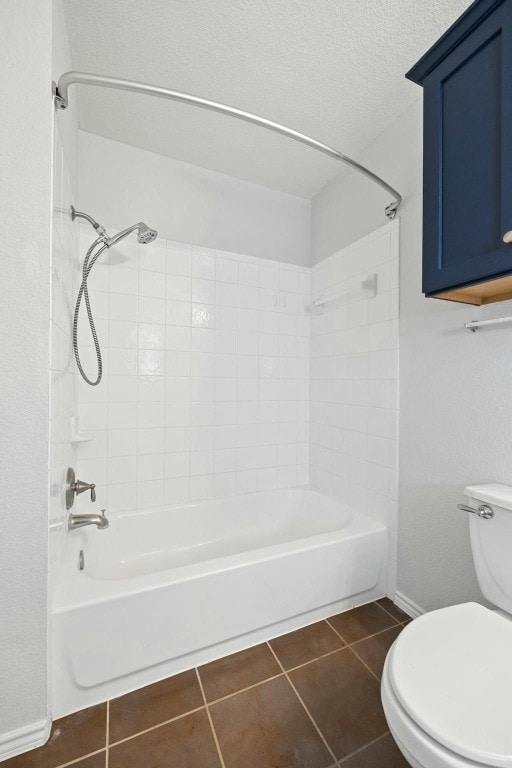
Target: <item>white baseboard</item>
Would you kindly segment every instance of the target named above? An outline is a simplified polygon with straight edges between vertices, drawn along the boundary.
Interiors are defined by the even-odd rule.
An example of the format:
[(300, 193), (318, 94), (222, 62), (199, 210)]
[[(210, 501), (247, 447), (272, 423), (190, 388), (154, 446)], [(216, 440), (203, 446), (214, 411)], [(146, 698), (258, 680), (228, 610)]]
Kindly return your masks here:
[(51, 725), (51, 721), (47, 720), (42, 720), (0, 735), (0, 761), (16, 756), (31, 749), (41, 746), (46, 742), (49, 736)]
[(402, 593), (396, 590), (395, 594), (394, 601), (398, 607), (414, 619), (425, 613), (425, 610), (415, 603)]

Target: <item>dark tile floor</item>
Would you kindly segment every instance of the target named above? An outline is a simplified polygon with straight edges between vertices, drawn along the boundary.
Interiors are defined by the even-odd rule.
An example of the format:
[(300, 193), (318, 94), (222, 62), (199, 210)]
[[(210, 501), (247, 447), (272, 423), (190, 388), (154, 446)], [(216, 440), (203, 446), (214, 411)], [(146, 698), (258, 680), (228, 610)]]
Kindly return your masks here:
[(2, 768), (182, 768), (381, 768), (406, 768), (407, 764), (389, 735), (380, 700), (379, 681), (386, 653), (409, 618), (387, 598), (346, 612), (246, 650), (56, 721), (48, 744), (2, 763)]

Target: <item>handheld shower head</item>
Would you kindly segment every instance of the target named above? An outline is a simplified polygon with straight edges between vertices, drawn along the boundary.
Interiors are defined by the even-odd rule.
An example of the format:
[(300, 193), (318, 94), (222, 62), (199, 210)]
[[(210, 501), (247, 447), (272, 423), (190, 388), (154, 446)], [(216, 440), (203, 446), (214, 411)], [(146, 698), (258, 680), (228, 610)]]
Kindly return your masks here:
[(152, 229), (142, 222), (138, 223), (138, 229), (137, 238), (138, 242), (142, 244), (146, 244), (153, 241), (157, 238), (158, 234), (156, 230)]
[(106, 241), (107, 248), (109, 248), (116, 244), (137, 229), (137, 241), (142, 244), (147, 244), (155, 240), (157, 236), (157, 231), (150, 228), (143, 222), (140, 222), (118, 233)]
[(114, 245), (137, 229), (137, 239), (140, 244), (147, 244), (155, 240), (158, 234), (156, 230), (150, 228), (143, 222), (139, 222), (109, 238), (104, 227), (97, 222), (89, 215), (78, 211), (71, 205), (71, 219), (80, 218), (87, 220), (94, 228), (108, 248)]

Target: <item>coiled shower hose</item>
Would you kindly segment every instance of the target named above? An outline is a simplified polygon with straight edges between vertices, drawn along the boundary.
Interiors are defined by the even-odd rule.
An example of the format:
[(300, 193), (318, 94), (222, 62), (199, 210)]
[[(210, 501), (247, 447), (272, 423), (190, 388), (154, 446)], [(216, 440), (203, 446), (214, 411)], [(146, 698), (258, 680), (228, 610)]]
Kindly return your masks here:
[[(93, 243), (88, 250), (83, 264), (82, 277), (82, 281), (78, 293), (74, 312), (73, 327), (73, 347), (75, 359), (80, 373), (82, 377), (89, 385), (94, 386), (98, 385), (102, 378), (102, 367), (103, 369), (101, 350), (96, 331), (89, 298), (87, 282), (90, 272), (99, 257), (108, 247), (102, 238), (98, 238)], [(97, 377), (95, 381), (89, 379), (84, 370), (81, 363), (78, 347), (78, 325), (79, 313), (82, 297), (84, 298), (91, 332), (95, 348), (98, 368)], [(103, 243), (102, 247), (93, 255), (94, 248), (100, 243)]]

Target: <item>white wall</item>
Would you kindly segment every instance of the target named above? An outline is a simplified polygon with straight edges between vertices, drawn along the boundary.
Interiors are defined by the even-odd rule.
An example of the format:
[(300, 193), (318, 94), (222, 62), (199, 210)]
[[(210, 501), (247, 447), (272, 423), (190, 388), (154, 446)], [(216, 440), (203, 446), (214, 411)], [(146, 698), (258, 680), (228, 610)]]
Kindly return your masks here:
[[(89, 277), (91, 303), (103, 352), (104, 377), (96, 388), (79, 379), (80, 428), (95, 435), (92, 441), (79, 444), (79, 478), (97, 484), (95, 505), (84, 493), (77, 505), (84, 513), (105, 507), (112, 511), (180, 503), (307, 483), (307, 461), (309, 386), (309, 269), (249, 256), (162, 240), (139, 246), (134, 234), (101, 258)], [(85, 313), (79, 328), (83, 363), (91, 379), (96, 377), (96, 358)], [(81, 252), (85, 252), (95, 235), (89, 224), (81, 227)]]
[(310, 265), (310, 201), (253, 184), (88, 133), (80, 131), (80, 207), (101, 222), (108, 222), (110, 226), (121, 229), (141, 219), (158, 230), (161, 238), (306, 266)]
[[(79, 235), (78, 226), (72, 222), (69, 213), (71, 204), (77, 199), (78, 181), (78, 125), (75, 104), (71, 103), (68, 109), (55, 111), (53, 142), (53, 213), (51, 270), (52, 284), (51, 317), (50, 329), (51, 341), (50, 369), (51, 376), (50, 427), (50, 605), (57, 585), (58, 563), (66, 534), (65, 484), (67, 467), (76, 467), (77, 456), (76, 447), (70, 441), (71, 417), (77, 412), (77, 394), (76, 373), (71, 342), (72, 312), (75, 278), (79, 273), (78, 246)], [(61, 0), (53, 0), (53, 35), (52, 60), (53, 78), (56, 82), (61, 73), (71, 69), (71, 60), (64, 21)]]
[[(401, 210), (400, 343), (400, 449), (398, 590), (425, 609), (481, 597), (473, 567), (466, 516), (455, 508), (457, 503), (465, 500), (462, 494), (465, 484), (491, 481), (512, 483), (512, 442), (510, 438), (512, 369), (510, 328), (495, 328), (472, 334), (462, 329), (463, 323), (474, 318), (506, 315), (512, 312), (510, 301), (479, 309), (423, 297), (421, 291), (422, 166), (422, 97), (367, 149), (359, 159), (380, 174), (405, 196)], [(363, 179), (347, 173), (323, 190), (313, 201), (313, 246), (316, 259), (362, 235), (382, 222), (382, 205), (387, 202), (386, 196)]]
[(356, 291), (342, 300), (326, 304), (323, 313), (313, 311), (311, 321), (311, 369), (310, 481), (318, 489), (363, 512), (389, 526), (390, 554), (388, 572), (388, 595), (395, 595), (397, 510), (398, 349), (399, 267), (398, 252), (399, 222), (395, 220), (316, 264), (312, 270), (312, 298), (332, 296), (352, 289), (371, 274), (377, 276), (377, 291), (374, 297), (366, 298)]
[(47, 622), (48, 416), (49, 383), (48, 378), (49, 340), (51, 169), (52, 120), (51, 67), (52, 5), (50, 0), (6, 0), (2, 5), (2, 44), (0, 48), (0, 72), (3, 106), (0, 127), (0, 147), (2, 174), (0, 189), (0, 238), (2, 257), (0, 342), (1, 350), (1, 415), (0, 446), (2, 525), (0, 567), (1, 596), (0, 601), (0, 756), (5, 757), (20, 744), (14, 731), (24, 728), (26, 740), (38, 741), (46, 722)]

